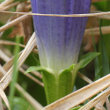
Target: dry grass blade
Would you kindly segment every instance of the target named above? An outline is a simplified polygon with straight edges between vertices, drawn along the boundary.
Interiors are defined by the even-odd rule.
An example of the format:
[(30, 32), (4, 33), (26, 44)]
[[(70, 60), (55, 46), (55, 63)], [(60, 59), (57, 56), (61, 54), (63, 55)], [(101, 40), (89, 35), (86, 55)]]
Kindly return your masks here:
[[(4, 31), (9, 28), (17, 24), (27, 18), (29, 17), (26, 15), (22, 15), (24, 16), (21, 16), (12, 21), (11, 21), (3, 26), (1, 27), (0, 28), (0, 32)], [(96, 27), (98, 28), (86, 29), (85, 34), (85, 36), (90, 36), (91, 34), (96, 35), (100, 35), (99, 28), (100, 27)], [(106, 26), (102, 27), (102, 30), (103, 34), (107, 34), (110, 33), (109, 29), (110, 31), (110, 26)]]
[[(105, 15), (101, 16), (97, 16), (97, 18), (102, 19), (110, 20), (110, 15)], [(97, 10), (96, 12), (96, 10), (91, 13), (97, 13), (97, 12), (99, 13), (102, 12)]]
[[(95, 27), (97, 28), (86, 29), (85, 32), (85, 36), (98, 35), (100, 35), (99, 27)], [(104, 34), (109, 34), (110, 32), (110, 26), (103, 26), (104, 27), (101, 27), (103, 35)]]
[(29, 13), (25, 12), (18, 12), (4, 11), (0, 11), (1, 13), (12, 14), (26, 15), (31, 15), (42, 16), (46, 16), (59, 17), (96, 17), (101, 16), (110, 15), (110, 11), (104, 12), (88, 13), (86, 14), (45, 14), (37, 13), (27, 12)]
[(0, 50), (0, 58), (4, 60), (6, 62), (8, 62), (10, 60), (6, 54), (1, 51), (3, 50)]
[(103, 100), (99, 100), (101, 101), (96, 105), (94, 110), (106, 110), (104, 106), (104, 104), (106, 100), (106, 98), (103, 98)]
[(3, 75), (5, 75), (5, 71), (1, 65), (0, 66), (0, 73), (1, 71)]
[[(3, 56), (1, 55), (3, 54), (5, 54), (1, 51), (2, 54), (0, 54), (0, 58), (6, 62), (8, 63), (5, 63), (5, 65), (3, 67), (5, 71), (8, 71), (11, 67), (13, 64), (13, 58), (9, 59), (8, 56), (6, 60), (5, 57), (7, 55)], [(9, 61), (8, 62), (8, 60), (9, 60)]]
[(106, 15), (102, 16), (98, 16), (98, 18), (103, 19), (110, 20), (110, 15)]
[(105, 110), (104, 105), (104, 104), (106, 101), (107, 97), (104, 97), (102, 101), (101, 99), (100, 102), (99, 101), (97, 105), (96, 105), (94, 110)]
[(25, 98), (26, 99), (27, 99), (30, 104), (36, 109), (34, 110), (41, 110), (43, 108), (41, 104), (40, 104), (33, 98), (18, 84), (16, 84), (16, 87), (18, 91), (22, 93)]
[[(95, 107), (95, 110), (103, 110), (105, 108), (103, 106), (107, 98), (106, 96), (105, 98), (98, 103)], [(83, 79), (85, 81), (90, 84), (94, 82), (91, 80), (86, 76), (79, 72), (78, 73), (79, 77)]]
[(3, 90), (2, 89), (1, 87), (0, 90), (0, 95), (1, 97), (4, 101), (9, 110), (11, 110), (10, 107), (8, 100)]
[(79, 77), (83, 79), (85, 81), (90, 84), (91, 83), (93, 83), (93, 81), (91, 80), (86, 76), (79, 72), (78, 73)]
[(42, 75), (38, 72), (34, 71), (36, 72), (30, 72), (33, 74), (41, 79), (42, 79)]
[(7, 6), (6, 6), (2, 9), (0, 9), (0, 10), (4, 10), (4, 11), (9, 9), (19, 4), (19, 2), (16, 2), (11, 4)]
[[(5, 62), (9, 62), (5, 64), (4, 67), (5, 70), (8, 71), (8, 69), (12, 66), (13, 62), (13, 57), (11, 60), (1, 49), (0, 52), (0, 58), (4, 60)], [(25, 75), (36, 83), (43, 87), (44, 87), (44, 84), (40, 81), (34, 77), (30, 74), (25, 74), (25, 70), (23, 68), (24, 66), (28, 67), (27, 66), (23, 64), (23, 66), (18, 69)], [(36, 73), (32, 73), (34, 74), (38, 77), (41, 78), (41, 77), (40, 73), (34, 72)], [(2, 71), (0, 72), (3, 72), (3, 69), (1, 68)], [(8, 66), (7, 67), (7, 65), (8, 65)]]
[(107, 110), (110, 110), (110, 102), (108, 98), (107, 98), (106, 102)]
[(11, 41), (1, 40), (0, 41), (0, 45), (3, 45), (1, 44), (6, 45), (19, 45), (19, 46), (24, 48), (26, 46), (22, 44), (18, 44), (16, 43)]
[[(4, 15), (2, 15), (0, 14), (0, 21), (3, 21), (5, 23), (6, 22), (6, 23), (9, 23), (12, 20), (12, 16), (11, 15), (7, 17), (5, 17), (5, 19), (4, 19)], [(4, 31), (0, 32), (0, 39), (4, 33)], [(4, 20), (4, 21), (3, 20)]]
[[(32, 106), (36, 109), (41, 110), (42, 108), (42, 106), (32, 97), (18, 84), (16, 84), (16, 87), (19, 92), (23, 94), (24, 98), (27, 99), (28, 102), (31, 103)], [(2, 95), (2, 98), (5, 98), (3, 100), (5, 101), (6, 105), (9, 105), (7, 101), (9, 101), (5, 99), (8, 97), (4, 96), (6, 95), (2, 93), (4, 92), (1, 92), (2, 89), (0, 87), (1, 90), (0, 91), (1, 94), (0, 95)], [(4, 69), (3, 74), (6, 74), (6, 71)], [(2, 67), (2, 69), (3, 69), (3, 68)], [(9, 107), (9, 109), (10, 109), (10, 108)]]
[[(20, 56), (18, 60), (18, 67), (20, 67), (26, 59), (33, 49), (36, 43), (35, 33), (34, 33), (27, 44), (25, 48)], [(11, 74), (13, 70), (13, 67), (11, 67), (8, 71), (6, 75), (2, 78), (0, 82), (1, 82), (1, 87), (4, 89), (8, 86), (11, 80)], [(7, 68), (10, 66), (8, 65), (6, 66), (9, 66), (5, 68)]]
[[(0, 45), (19, 45), (21, 47), (25, 48), (25, 45), (16, 43), (11, 41), (1, 40), (0, 41)], [(36, 49), (34, 49), (33, 52), (38, 53), (38, 50)]]
[[(14, 20), (1, 27), (0, 27), (0, 32), (5, 31), (7, 29), (17, 24), (28, 17), (27, 15), (24, 15), (18, 18), (17, 18)], [(85, 34), (84, 34), (85, 36), (91, 36), (91, 35), (100, 35), (99, 27), (96, 27), (96, 28), (90, 28), (90, 29), (87, 29), (85, 30)], [(109, 34), (110, 32), (109, 30), (110, 30), (110, 26), (103, 26), (103, 27), (101, 27), (102, 29), (103, 34)], [(2, 43), (2, 41), (0, 41), (1, 44), (3, 44), (3, 43), (7, 45), (15, 45), (15, 43), (12, 43), (12, 42), (7, 42), (5, 43), (5, 42)], [(23, 45), (20, 45), (21, 47), (24, 47)], [(6, 43), (7, 43), (7, 44)]]
[(67, 110), (78, 105), (82, 103), (88, 99), (92, 97), (103, 90), (110, 86), (110, 75), (108, 75), (98, 80), (87, 86), (86, 86), (83, 88), (77, 91), (72, 93), (57, 101), (45, 107), (43, 110)]
[(0, 32), (4, 31), (9, 28), (15, 25), (24, 20), (29, 16), (26, 15), (22, 15), (24, 16), (21, 16), (12, 21), (11, 21), (3, 26), (1, 27), (0, 28)]
[(101, 93), (89, 102), (78, 110), (89, 110), (93, 108), (97, 103), (98, 105), (98, 102), (102, 100), (110, 94), (110, 87), (108, 88)]
[(4, 6), (6, 6), (13, 2), (15, 0), (7, 0), (3, 1), (0, 5), (0, 9), (4, 8)]
[(3, 109), (2, 99), (0, 97), (0, 110), (4, 110)]

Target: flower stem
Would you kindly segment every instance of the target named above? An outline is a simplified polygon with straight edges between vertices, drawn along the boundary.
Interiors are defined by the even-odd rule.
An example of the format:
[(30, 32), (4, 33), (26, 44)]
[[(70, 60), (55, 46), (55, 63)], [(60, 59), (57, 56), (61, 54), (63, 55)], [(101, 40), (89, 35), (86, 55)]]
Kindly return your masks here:
[(55, 75), (57, 74), (52, 74), (45, 72), (47, 73), (43, 73), (43, 80), (45, 88), (46, 95), (47, 101), (48, 105), (49, 104), (59, 99), (72, 92), (74, 86), (73, 85), (75, 77), (74, 79), (72, 73), (73, 72), (66, 71), (60, 74)]

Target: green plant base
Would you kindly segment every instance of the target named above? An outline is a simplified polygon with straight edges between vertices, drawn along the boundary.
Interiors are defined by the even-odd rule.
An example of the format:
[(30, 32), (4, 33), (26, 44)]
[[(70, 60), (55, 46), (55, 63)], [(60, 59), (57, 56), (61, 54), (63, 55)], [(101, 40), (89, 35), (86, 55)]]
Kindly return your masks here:
[(46, 72), (43, 73), (42, 76), (43, 74), (43, 79), (46, 96), (47, 100), (47, 104), (49, 104), (65, 96), (73, 91), (74, 84), (74, 80), (75, 78), (73, 77), (73, 73), (71, 71), (67, 70), (63, 71), (62, 73), (58, 74), (53, 74)]
[(29, 68), (26, 72), (27, 73), (31, 72), (32, 71), (37, 71), (35, 70), (42, 72), (43, 79), (45, 92), (47, 100), (48, 105), (49, 104), (63, 97), (72, 92), (74, 85), (75, 80), (76, 78), (76, 74), (78, 71), (79, 70), (85, 67), (90, 62), (99, 55), (101, 54), (96, 52), (92, 52), (90, 53), (89, 53), (83, 56), (79, 62), (79, 63), (71, 65), (69, 68), (63, 70), (62, 72), (58, 73), (54, 73), (47, 68), (43, 67), (38, 67), (34, 66)]

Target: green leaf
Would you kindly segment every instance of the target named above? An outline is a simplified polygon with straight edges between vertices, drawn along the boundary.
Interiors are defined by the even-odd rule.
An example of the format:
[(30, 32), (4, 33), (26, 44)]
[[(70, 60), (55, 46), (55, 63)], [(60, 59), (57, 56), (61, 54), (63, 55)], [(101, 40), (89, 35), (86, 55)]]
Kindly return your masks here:
[(101, 52), (102, 60), (102, 64), (103, 74), (104, 72), (103, 76), (109, 73), (110, 72), (109, 67), (109, 61), (106, 49), (104, 40), (103, 35), (101, 28), (102, 23), (101, 25), (102, 21), (102, 19), (100, 23), (100, 29), (99, 27), (100, 30), (101, 42), (100, 41), (101, 45)]
[(34, 109), (24, 98), (16, 97), (15, 97), (13, 101), (13, 106), (12, 110), (34, 110)]
[[(9, 98), (10, 105), (12, 108), (13, 104), (13, 100), (15, 96), (15, 85), (17, 81), (18, 77), (18, 64), (17, 59), (18, 61), (19, 54), (18, 54), (20, 50), (19, 45), (16, 45), (14, 52), (15, 55), (14, 60), (13, 64), (14, 63), (13, 69), (12, 80), (10, 85)], [(17, 43), (21, 42), (20, 41), (19, 37), (16, 38)]]
[(69, 110), (78, 110), (82, 107), (80, 106), (76, 106), (78, 107), (75, 107)]
[(4, 1), (5, 0), (0, 0), (0, 3)]
[[(96, 57), (94, 62), (95, 68), (95, 79), (93, 80), (96, 80), (102, 77), (100, 77), (101, 75), (101, 73), (102, 67), (99, 62), (99, 57)], [(93, 42), (94, 51), (97, 52), (97, 50), (95, 42), (95, 39), (94, 36), (92, 40)]]
[(78, 64), (78, 68), (81, 69), (85, 67), (94, 59), (99, 55), (101, 54), (96, 52), (95, 52), (92, 52), (88, 53), (82, 57)]
[(34, 66), (32, 66), (28, 68), (25, 73), (27, 74), (28, 73), (34, 71), (44, 71), (50, 73), (52, 73), (53, 75), (53, 73), (50, 69), (39, 66), (40, 67)]

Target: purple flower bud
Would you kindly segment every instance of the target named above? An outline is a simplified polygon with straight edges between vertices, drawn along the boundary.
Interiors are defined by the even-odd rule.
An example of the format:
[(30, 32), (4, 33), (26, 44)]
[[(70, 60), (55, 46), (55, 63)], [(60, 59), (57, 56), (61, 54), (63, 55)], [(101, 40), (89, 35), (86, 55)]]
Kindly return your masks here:
[[(59, 73), (62, 70), (67, 68), (71, 65), (77, 63), (78, 56), (80, 49), (81, 44), (85, 28), (87, 20), (87, 18), (85, 17), (78, 18), (70, 17), (72, 18), (66, 17), (68, 18), (62, 17), (56, 17), (38, 16), (33, 16), (34, 20), (34, 25), (37, 39), (37, 43), (40, 59), (41, 64), (42, 66), (52, 70), (54, 74), (55, 73)], [(32, 7), (32, 11), (33, 13), (50, 14), (79, 14), (88, 13), (90, 9), (90, 6), (91, 0), (31, 0)]]

